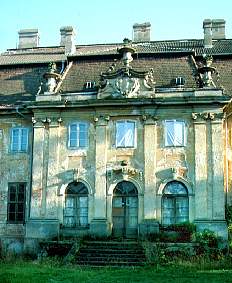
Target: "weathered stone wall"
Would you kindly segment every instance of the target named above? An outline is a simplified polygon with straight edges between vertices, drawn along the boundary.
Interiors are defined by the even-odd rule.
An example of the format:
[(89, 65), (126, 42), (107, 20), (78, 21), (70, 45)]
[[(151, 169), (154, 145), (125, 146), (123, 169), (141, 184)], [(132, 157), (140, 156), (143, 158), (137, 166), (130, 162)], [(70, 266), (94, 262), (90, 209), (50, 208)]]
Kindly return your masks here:
[[(189, 221), (224, 221), (223, 165), (223, 149), (221, 145), (221, 139), (217, 138), (223, 135), (222, 119), (208, 115), (220, 110), (214, 107), (194, 109), (196, 117), (192, 116), (193, 111), (192, 107), (173, 106), (156, 108), (136, 107), (138, 108), (126, 107), (115, 109), (107, 107), (107, 109), (101, 108), (101, 111), (86, 110), (54, 112), (41, 112), (35, 114), (37, 122), (34, 127), (34, 150), (32, 196), (31, 207), (31, 218), (46, 222), (46, 219), (54, 220), (54, 226), (58, 229), (57, 222), (63, 224), (64, 195), (67, 185), (76, 178), (86, 184), (89, 190), (89, 217), (90, 229), (93, 233), (98, 225), (103, 225), (101, 229), (109, 229), (112, 222), (112, 199), (113, 191), (117, 183), (123, 180), (132, 181), (139, 190), (138, 219), (140, 225), (145, 220), (151, 219), (161, 221), (161, 209), (162, 190), (169, 181), (176, 180), (183, 182), (187, 186), (189, 197)], [(115, 141), (116, 121), (125, 119), (136, 121), (137, 129), (137, 148), (116, 148)], [(166, 147), (164, 141), (164, 121), (171, 119), (183, 120), (186, 124), (186, 147)], [(77, 150), (68, 149), (68, 124), (76, 121), (85, 121), (89, 123), (89, 145), (87, 149)], [(134, 175), (115, 174), (111, 169), (118, 166), (125, 160), (129, 166), (137, 171)], [(50, 233), (54, 236), (56, 228)], [(72, 169), (78, 169), (77, 175)]]
[[(30, 199), (30, 185), (31, 159), (32, 139), (32, 135), (30, 117), (28, 117), (25, 119), (16, 114), (17, 115), (5, 116), (4, 118), (0, 117), (0, 158), (1, 162), (0, 167), (0, 234), (2, 250), (7, 251), (14, 253), (20, 253), (23, 249), (23, 240), (25, 236), (25, 227), (22, 223), (20, 224), (13, 224), (7, 222), (7, 214), (8, 192), (8, 182), (22, 182), (26, 183), (26, 201), (25, 220), (28, 219)], [(29, 140), (30, 140), (27, 152), (11, 152), (10, 148), (11, 140), (11, 127), (27, 127), (29, 130)]]

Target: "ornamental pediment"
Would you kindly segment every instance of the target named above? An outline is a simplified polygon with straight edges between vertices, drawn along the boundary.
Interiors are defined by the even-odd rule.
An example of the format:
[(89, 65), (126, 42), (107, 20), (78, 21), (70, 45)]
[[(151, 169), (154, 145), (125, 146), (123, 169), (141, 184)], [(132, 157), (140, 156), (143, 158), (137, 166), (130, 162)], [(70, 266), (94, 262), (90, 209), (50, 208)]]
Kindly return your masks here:
[(131, 98), (150, 97), (154, 97), (155, 91), (155, 82), (153, 76), (153, 70), (151, 69), (148, 71), (138, 71), (132, 68), (130, 64), (133, 60), (132, 54), (136, 51), (130, 46), (130, 42), (128, 40), (124, 40), (124, 46), (117, 51), (122, 54), (122, 60), (124, 67), (114, 70), (114, 68), (110, 68), (108, 72), (101, 74), (100, 86), (98, 94), (98, 99), (113, 98)]

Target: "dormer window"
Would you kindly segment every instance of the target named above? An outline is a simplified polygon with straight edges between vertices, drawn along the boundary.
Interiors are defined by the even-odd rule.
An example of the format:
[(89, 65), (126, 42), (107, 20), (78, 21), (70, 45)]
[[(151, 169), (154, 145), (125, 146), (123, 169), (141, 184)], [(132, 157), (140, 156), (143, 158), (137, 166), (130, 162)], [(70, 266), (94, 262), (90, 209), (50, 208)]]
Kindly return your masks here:
[(85, 89), (94, 89), (96, 86), (96, 82), (94, 81), (87, 81), (85, 84)]

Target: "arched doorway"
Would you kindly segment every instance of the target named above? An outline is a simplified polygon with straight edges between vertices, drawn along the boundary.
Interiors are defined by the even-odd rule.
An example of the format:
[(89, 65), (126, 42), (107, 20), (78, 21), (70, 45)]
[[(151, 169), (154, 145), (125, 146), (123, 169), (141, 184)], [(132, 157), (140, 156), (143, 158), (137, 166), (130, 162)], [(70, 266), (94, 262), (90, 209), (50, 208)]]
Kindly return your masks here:
[(113, 227), (112, 232), (113, 236), (118, 237), (123, 237), (132, 238), (137, 236), (138, 226), (138, 193), (137, 189), (133, 183), (127, 181), (123, 181), (118, 183), (115, 188), (113, 194), (112, 209), (112, 213)]
[(65, 197), (64, 218), (64, 226), (67, 227), (71, 228), (86, 227), (88, 224), (88, 190), (86, 186), (81, 182), (73, 182), (68, 185), (66, 190), (65, 193)]
[(189, 204), (188, 191), (186, 187), (183, 183), (176, 181), (172, 181), (168, 183), (167, 183), (165, 187), (164, 187), (162, 199), (162, 224), (164, 225), (168, 225), (181, 223), (189, 221)]

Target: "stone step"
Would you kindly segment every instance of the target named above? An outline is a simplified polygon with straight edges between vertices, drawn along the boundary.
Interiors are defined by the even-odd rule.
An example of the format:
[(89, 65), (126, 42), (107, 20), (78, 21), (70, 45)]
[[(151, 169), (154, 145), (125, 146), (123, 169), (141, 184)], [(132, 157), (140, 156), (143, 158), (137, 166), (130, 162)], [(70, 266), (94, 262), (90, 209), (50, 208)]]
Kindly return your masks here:
[(114, 253), (121, 254), (119, 253), (136, 254), (140, 254), (144, 253), (144, 250), (142, 248), (138, 249), (134, 249), (132, 250), (124, 248), (125, 249), (108, 248), (108, 249), (104, 247), (105, 248), (101, 248), (97, 247), (98, 248), (91, 247), (87, 247), (85, 248), (80, 248), (80, 252), (85, 251), (87, 251), (91, 253)]
[(81, 255), (79, 255), (75, 258), (78, 260), (84, 260), (91, 261), (92, 259), (101, 261), (108, 260), (106, 261), (120, 260), (137, 261), (144, 261), (145, 259), (145, 257), (134, 257), (123, 256), (109, 255), (105, 256), (101, 254), (97, 256)]
[(145, 266), (146, 264), (146, 262), (130, 261), (132, 262), (124, 261), (113, 261), (109, 262), (103, 261), (97, 261), (91, 260), (93, 261), (78, 261), (78, 265), (85, 266), (97, 267), (98, 266), (118, 266), (122, 267), (131, 266)]
[(104, 241), (85, 241), (82, 245), (76, 256), (76, 260), (78, 264), (82, 265), (101, 266), (105, 265), (118, 266), (142, 266), (145, 264), (146, 260), (145, 254), (143, 249), (140, 244), (134, 241), (128, 242)]

